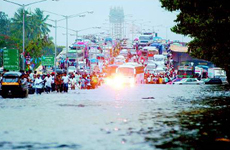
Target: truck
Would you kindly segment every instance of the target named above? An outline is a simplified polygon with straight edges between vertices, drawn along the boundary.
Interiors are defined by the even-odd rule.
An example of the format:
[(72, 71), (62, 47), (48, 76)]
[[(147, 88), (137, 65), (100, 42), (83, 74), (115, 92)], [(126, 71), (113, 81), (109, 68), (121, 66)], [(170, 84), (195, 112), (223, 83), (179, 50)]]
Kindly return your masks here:
[(165, 68), (166, 58), (167, 60), (166, 56), (157, 54), (156, 53), (153, 57), (153, 61), (157, 64), (157, 67), (161, 68)]
[(208, 77), (211, 78), (220, 78), (221, 79), (223, 83), (227, 83), (227, 78), (225, 70), (222, 70), (224, 69), (217, 67), (213, 67), (215, 68), (209, 68), (208, 71)]
[(144, 46), (148, 46), (152, 44), (153, 42), (153, 35), (149, 34), (151, 35), (147, 35), (143, 34), (145, 35), (140, 35), (139, 37), (139, 41), (138, 45), (144, 47)]
[(208, 74), (207, 70), (201, 67), (197, 66), (195, 68), (195, 76), (199, 77), (200, 76), (202, 78), (207, 78)]

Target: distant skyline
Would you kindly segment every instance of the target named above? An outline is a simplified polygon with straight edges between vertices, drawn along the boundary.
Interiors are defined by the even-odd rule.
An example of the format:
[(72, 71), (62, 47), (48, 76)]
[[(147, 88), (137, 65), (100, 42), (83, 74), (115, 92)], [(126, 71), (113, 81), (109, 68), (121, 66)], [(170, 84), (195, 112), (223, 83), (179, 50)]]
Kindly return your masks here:
[[(25, 8), (32, 11), (36, 8), (40, 8), (42, 10), (48, 11), (64, 15), (72, 15), (87, 11), (93, 11), (93, 14), (88, 14), (84, 17), (78, 17), (72, 18), (68, 20), (68, 28), (76, 30), (79, 30), (92, 27), (102, 27), (102, 29), (92, 29), (86, 30), (79, 32), (79, 35), (87, 34), (91, 34), (103, 32), (109, 27), (109, 13), (111, 7), (122, 7), (126, 16), (125, 19), (127, 23), (127, 27), (126, 29), (131, 39), (131, 34), (130, 30), (131, 24), (130, 20), (135, 20), (135, 26), (140, 29), (141, 23), (146, 22), (152, 22), (143, 24), (143, 28), (147, 31), (154, 29), (160, 37), (164, 38), (168, 37), (168, 39), (173, 40), (178, 40), (182, 41), (187, 42), (192, 39), (181, 35), (176, 34), (170, 31), (170, 29), (175, 24), (176, 14), (175, 12), (171, 13), (161, 8), (161, 3), (157, 0), (86, 0), (82, 1), (78, 0), (61, 0), (57, 1), (47, 0), (47, 1), (31, 5)], [(6, 13), (10, 19), (15, 15), (14, 14), (20, 7), (16, 5), (0, 0), (0, 10)], [(60, 47), (60, 45), (65, 46), (66, 44), (66, 30), (62, 28), (58, 28), (58, 35), (57, 42)], [(71, 45), (74, 41), (76, 37), (74, 31), (69, 31), (69, 36), (68, 45)], [(40, 1), (38, 0), (10, 0), (18, 3), (23, 4), (27, 4), (33, 2)], [(50, 15), (49, 19), (58, 20), (64, 18), (62, 17), (47, 13), (43, 13), (46, 15)], [(59, 22), (58, 21), (58, 26), (66, 27), (66, 21), (64, 20)], [(51, 32), (50, 31), (49, 36), (55, 37), (54, 28), (50, 28)], [(47, 23), (54, 25), (54, 23), (48, 20)]]

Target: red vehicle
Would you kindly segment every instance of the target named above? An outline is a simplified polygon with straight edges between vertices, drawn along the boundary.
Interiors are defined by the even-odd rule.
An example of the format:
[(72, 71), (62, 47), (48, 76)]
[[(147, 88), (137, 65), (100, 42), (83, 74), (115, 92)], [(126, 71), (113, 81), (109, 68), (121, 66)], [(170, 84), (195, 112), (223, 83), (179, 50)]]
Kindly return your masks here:
[(148, 47), (144, 47), (142, 51), (142, 56), (145, 57), (146, 60), (150, 58), (150, 59), (154, 57), (155, 54), (159, 54), (159, 52), (157, 48), (152, 46), (146, 46)]

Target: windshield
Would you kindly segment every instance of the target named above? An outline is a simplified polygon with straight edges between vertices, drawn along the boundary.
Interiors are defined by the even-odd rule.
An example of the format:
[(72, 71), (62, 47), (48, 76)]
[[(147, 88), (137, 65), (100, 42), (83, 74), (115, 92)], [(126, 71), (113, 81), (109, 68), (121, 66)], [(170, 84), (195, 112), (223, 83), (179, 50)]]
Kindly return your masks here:
[(139, 40), (144, 40), (148, 41), (153, 39), (153, 36), (141, 36), (140, 35)]
[(123, 67), (125, 68), (118, 68), (118, 73), (123, 74), (125, 76), (134, 76), (134, 69), (132, 68), (127, 68)]
[(147, 65), (146, 69), (148, 70), (151, 69), (156, 69), (156, 65)]
[(4, 77), (2, 81), (5, 82), (18, 82), (18, 78), (16, 77), (5, 77), (5, 79)]
[(164, 61), (164, 59), (162, 58), (154, 58), (155, 61)]
[(79, 63), (79, 66), (85, 66), (85, 63)]
[(75, 66), (69, 66), (68, 69), (75, 69)]
[(186, 82), (187, 80), (187, 78), (185, 78), (180, 81), (182, 82)]
[(84, 49), (85, 46), (83, 45), (81, 46), (76, 46), (76, 50), (80, 50)]

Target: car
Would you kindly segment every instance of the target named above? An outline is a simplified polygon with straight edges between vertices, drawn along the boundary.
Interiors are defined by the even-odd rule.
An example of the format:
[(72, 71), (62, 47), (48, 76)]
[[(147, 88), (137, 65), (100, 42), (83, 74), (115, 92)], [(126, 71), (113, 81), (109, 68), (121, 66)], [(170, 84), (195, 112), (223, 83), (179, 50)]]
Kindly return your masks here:
[(56, 71), (57, 74), (63, 74), (67, 71), (64, 69), (63, 69), (57, 68)]
[(74, 66), (69, 66), (67, 70), (68, 75), (70, 73), (72, 73), (76, 71), (76, 67)]
[(202, 80), (206, 83), (204, 84), (222, 84), (222, 80), (219, 78), (210, 78)]
[(2, 87), (2, 97), (5, 98), (9, 97), (10, 96), (19, 96), (24, 98), (28, 96), (28, 87), (27, 80), (26, 80), (21, 72), (7, 72), (3, 75), (1, 83)]
[(137, 55), (136, 49), (130, 49), (130, 54), (131, 52), (132, 56)]
[(77, 67), (77, 71), (80, 72), (84, 72), (84, 70), (86, 67), (86, 63), (83, 61), (79, 61)]
[(155, 68), (157, 69), (153, 69), (153, 73), (156, 74), (164, 74), (165, 72), (165, 68), (159, 67)]
[(128, 50), (127, 49), (123, 49), (121, 50), (119, 55), (123, 55), (121, 56), (127, 57), (128, 55)]
[(206, 83), (204, 81), (200, 81), (196, 78), (185, 78), (180, 81), (172, 83), (174, 84), (172, 85), (201, 85)]
[(182, 80), (184, 78), (177, 78), (175, 79), (170, 82), (166, 83), (167, 84), (171, 85), (175, 82), (178, 82)]
[(148, 72), (152, 74), (156, 73), (155, 72), (156, 67), (157, 69), (157, 64), (153, 63), (148, 63), (144, 70), (146, 74), (147, 72), (148, 74)]
[(125, 57), (121, 55), (118, 55), (114, 60), (114, 64), (116, 65), (120, 65), (125, 63)]

